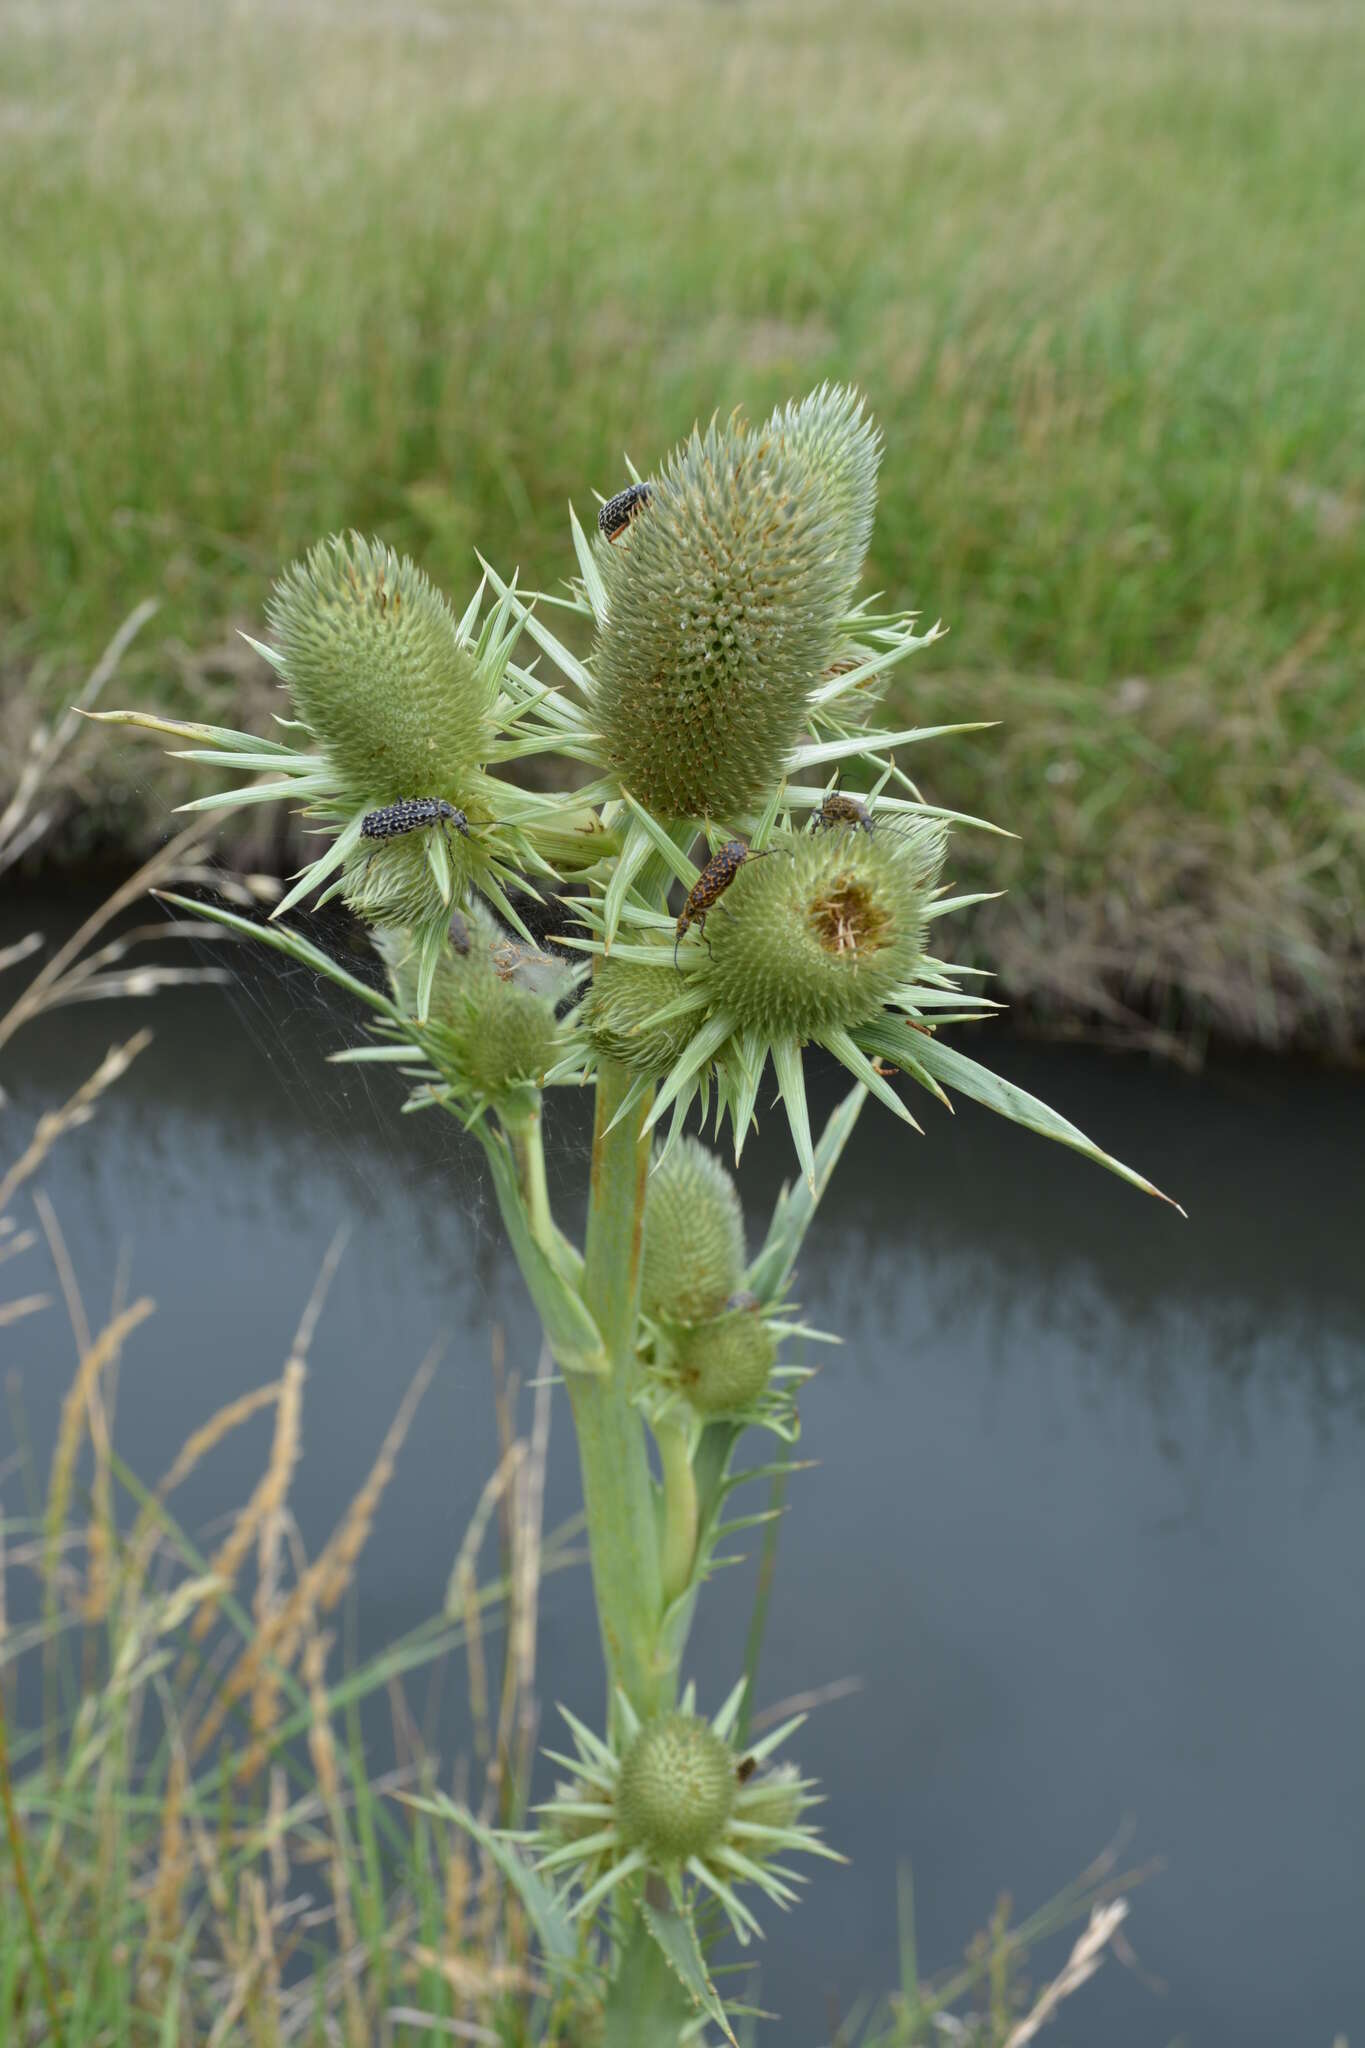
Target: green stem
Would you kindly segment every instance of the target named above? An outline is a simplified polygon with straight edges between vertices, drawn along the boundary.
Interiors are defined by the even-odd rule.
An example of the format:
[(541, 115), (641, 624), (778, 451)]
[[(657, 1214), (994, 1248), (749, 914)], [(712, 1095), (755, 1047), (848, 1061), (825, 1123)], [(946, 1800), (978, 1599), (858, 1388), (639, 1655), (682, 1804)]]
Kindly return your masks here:
[(664, 1522), (661, 1546), (661, 1568), (665, 1603), (671, 1604), (689, 1585), (695, 1560), (698, 1529), (698, 1497), (685, 1426), (665, 1420), (655, 1425), (654, 1433), (660, 1456), (664, 1495)]
[(577, 1286), (581, 1285), (583, 1268), (582, 1256), (555, 1224), (550, 1204), (543, 1143), (543, 1123), (541, 1111), (538, 1107), (521, 1116), (504, 1118), (504, 1125), (516, 1164), (519, 1185), (533, 1238), (555, 1267)]
[(642, 1719), (666, 1710), (672, 1704), (677, 1669), (658, 1641), (664, 1602), (657, 1517), (644, 1422), (631, 1400), (636, 1374), (635, 1346), (644, 1201), (651, 1143), (641, 1128), (649, 1105), (646, 1098), (611, 1131), (607, 1130), (634, 1080), (626, 1069), (604, 1058), (599, 1067), (583, 1291), (611, 1363), (604, 1376), (570, 1375), (567, 1382), (577, 1430), (594, 1587), (610, 1687), (620, 1686)]

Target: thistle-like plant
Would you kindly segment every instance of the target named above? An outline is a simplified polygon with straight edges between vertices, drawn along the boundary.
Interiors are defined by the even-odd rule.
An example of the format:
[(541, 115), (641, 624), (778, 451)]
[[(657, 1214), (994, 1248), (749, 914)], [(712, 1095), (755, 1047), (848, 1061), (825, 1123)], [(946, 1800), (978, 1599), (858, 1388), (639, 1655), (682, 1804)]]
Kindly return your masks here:
[[(705, 1958), (713, 1940), (757, 1931), (759, 1904), (791, 1905), (794, 1877), (780, 1857), (823, 1847), (803, 1819), (812, 1792), (791, 1768), (764, 1768), (789, 1726), (749, 1750), (739, 1740), (742, 1686), (707, 1723), (680, 1678), (698, 1593), (746, 1517), (726, 1521), (738, 1444), (751, 1424), (775, 1433), (786, 1470), (807, 1366), (783, 1352), (811, 1337), (788, 1296), (800, 1245), (868, 1094), (913, 1125), (895, 1081), (960, 1092), (1158, 1193), (1042, 1103), (993, 1075), (941, 1035), (995, 1009), (938, 950), (938, 921), (972, 904), (944, 883), (949, 828), (996, 829), (925, 803), (899, 756), (936, 733), (884, 720), (880, 701), (894, 668), (939, 635), (856, 594), (873, 522), (880, 441), (855, 393), (825, 386), (754, 427), (740, 418), (692, 432), (591, 539), (571, 514), (578, 573), (566, 596), (526, 596), (492, 569), (459, 617), (412, 563), (358, 536), (328, 540), (283, 575), (269, 610), (283, 739), (129, 713), (111, 715), (185, 741), (182, 756), (232, 778), (189, 809), (293, 799), (320, 845), (265, 926), (218, 907), (209, 914), (330, 976), (370, 1009), (370, 1037), (335, 1057), (393, 1064), (411, 1083), (407, 1105), (455, 1114), (484, 1148), (501, 1215), (574, 1411), (607, 1686), (603, 1732), (573, 1722), (569, 1778), (517, 1839), (478, 1835), (518, 1884), (551, 1968), (594, 1969), (632, 2041), (674, 2044), (709, 2024), (734, 2039)], [(801, 1168), (752, 1258), (730, 1169), (684, 1128), (692, 1109), (729, 1121), (737, 1165), (770, 1062)], [(545, 1089), (588, 1084), (597, 1095), (588, 1216), (581, 1246), (553, 1216), (541, 1143)], [(385, 986), (354, 977), (287, 922), (307, 893), (341, 896), (373, 932)], [(803, 1055), (824, 1046), (855, 1081), (817, 1140), (810, 1126)], [(536, 948), (509, 890), (542, 899), (549, 939)], [(578, 618), (581, 660), (547, 622), (557, 606)], [(541, 755), (534, 789), (511, 779), (517, 762)], [(552, 758), (573, 770), (545, 789)], [(847, 770), (866, 794), (838, 789)]]

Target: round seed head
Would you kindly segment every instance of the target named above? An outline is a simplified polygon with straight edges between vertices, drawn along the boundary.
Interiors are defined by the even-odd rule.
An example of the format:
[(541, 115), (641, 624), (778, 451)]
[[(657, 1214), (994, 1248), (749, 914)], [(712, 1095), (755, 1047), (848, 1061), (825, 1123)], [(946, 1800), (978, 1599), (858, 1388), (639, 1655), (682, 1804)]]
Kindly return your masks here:
[(692, 435), (661, 468), (646, 515), (632, 523), (628, 547), (602, 551), (608, 611), (594, 650), (595, 702), (608, 760), (625, 787), (660, 817), (701, 816), (742, 811), (760, 799), (783, 770), (803, 724), (809, 698), (835, 642), (848, 573), (836, 535), (836, 508), (802, 448), (734, 421)]
[(680, 1385), (694, 1409), (709, 1417), (732, 1414), (753, 1403), (766, 1389), (776, 1353), (774, 1337), (756, 1306), (731, 1308), (709, 1322), (688, 1326), (679, 1337), (676, 1369)]
[(337, 799), (343, 807), (368, 807), (421, 793), (455, 802), (490, 745), (490, 688), (469, 651), (459, 641), (456, 621), (446, 601), (414, 563), (378, 542), (353, 534), (323, 540), (279, 579), (268, 610), (295, 709), (324, 747), (338, 777)]
[(656, 1163), (647, 1188), (640, 1302), (646, 1314), (682, 1322), (702, 1321), (715, 1315), (739, 1284), (744, 1271), (745, 1253), (742, 1211), (735, 1185), (724, 1165), (695, 1138), (682, 1138)]
[[(696, 1026), (696, 1018), (682, 1017), (658, 1025), (654, 1019), (667, 998), (662, 991), (676, 992), (662, 979), (658, 969), (641, 962), (608, 958), (600, 962), (584, 1004), (583, 1021), (596, 1051), (637, 1073), (655, 1075), (668, 1071), (686, 1050)], [(667, 964), (671, 949), (660, 947), (660, 966)]]
[(732, 1808), (736, 1789), (734, 1756), (708, 1723), (693, 1715), (674, 1712), (643, 1727), (622, 1758), (617, 1796), (622, 1839), (631, 1847), (643, 1849), (654, 1862), (668, 1866), (705, 1853), (719, 1843)]
[(709, 995), (743, 1028), (769, 1036), (817, 1037), (827, 1029), (852, 1029), (871, 1020), (894, 991), (912, 978), (925, 946), (926, 914), (944, 857), (945, 834), (938, 821), (916, 821), (902, 832), (809, 834), (778, 843), (771, 858), (746, 862), (724, 899), (728, 915), (716, 915), (708, 928), (713, 953), (701, 968)]

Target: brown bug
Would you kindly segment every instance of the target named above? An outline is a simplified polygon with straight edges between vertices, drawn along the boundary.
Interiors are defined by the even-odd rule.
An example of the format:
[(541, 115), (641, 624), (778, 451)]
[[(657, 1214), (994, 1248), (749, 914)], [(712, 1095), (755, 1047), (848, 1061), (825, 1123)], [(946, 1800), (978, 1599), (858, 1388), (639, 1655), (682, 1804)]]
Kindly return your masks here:
[(742, 1759), (736, 1766), (736, 1778), (739, 1784), (743, 1785), (753, 1776), (757, 1768), (757, 1759), (751, 1755)]
[(743, 841), (735, 839), (729, 841), (706, 862), (690, 892), (677, 919), (675, 931), (674, 965), (678, 968), (678, 948), (682, 937), (695, 922), (704, 939), (707, 916), (750, 855), (750, 850)]
[(598, 515), (599, 530), (608, 541), (613, 543), (625, 532), (639, 512), (647, 507), (651, 498), (650, 484), (641, 482), (632, 485), (615, 495), (600, 507)]
[(873, 819), (866, 805), (858, 798), (833, 789), (826, 795), (814, 817), (814, 829), (824, 831), (843, 826), (864, 830), (871, 837), (874, 832)]
[(751, 1312), (758, 1310), (760, 1305), (755, 1294), (747, 1289), (741, 1289), (730, 1295), (724, 1304), (724, 1313), (743, 1311)]

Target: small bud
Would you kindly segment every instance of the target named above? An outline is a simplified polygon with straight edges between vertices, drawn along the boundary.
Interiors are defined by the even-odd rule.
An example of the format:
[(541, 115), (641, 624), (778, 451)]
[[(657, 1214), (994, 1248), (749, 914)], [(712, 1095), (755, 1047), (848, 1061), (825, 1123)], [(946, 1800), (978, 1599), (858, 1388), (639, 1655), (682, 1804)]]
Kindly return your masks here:
[(927, 913), (944, 859), (945, 833), (938, 820), (918, 820), (897, 832), (809, 834), (775, 843), (771, 857), (746, 862), (725, 897), (725, 911), (710, 923), (711, 953), (697, 967), (708, 993), (742, 1028), (770, 1036), (816, 1037), (831, 1029), (852, 1029), (873, 1019), (896, 989), (912, 981), (924, 949)]
[(629, 546), (601, 549), (608, 610), (592, 657), (596, 707), (610, 764), (625, 788), (661, 818), (741, 812), (762, 799), (786, 766), (846, 607), (849, 564), (837, 528), (839, 495), (827, 493), (815, 465), (815, 441), (795, 426), (779, 432), (756, 432), (738, 420), (696, 432), (661, 467), (647, 509), (630, 527)]
[(417, 567), (380, 543), (354, 534), (321, 542), (278, 581), (269, 610), (295, 709), (324, 748), (336, 774), (338, 807), (345, 810), (421, 796), (441, 797), (456, 805), (491, 744), (491, 691), (471, 652), (461, 644), (454, 615), (446, 601)]
[(644, 1726), (636, 1736), (621, 1761), (617, 1803), (622, 1839), (629, 1847), (642, 1849), (653, 1862), (667, 1866), (683, 1863), (714, 1848), (722, 1838), (736, 1796), (735, 1760), (727, 1745), (705, 1719), (677, 1711)]
[(674, 1369), (678, 1386), (697, 1413), (710, 1417), (733, 1414), (752, 1405), (766, 1390), (776, 1354), (775, 1340), (751, 1295), (745, 1303), (736, 1295), (721, 1315), (706, 1322), (689, 1325), (678, 1333)]
[[(460, 945), (454, 936), (440, 955), (432, 985), (426, 1030), (432, 1056), (449, 1081), (495, 1103), (523, 1084), (536, 1083), (556, 1056), (555, 993), (544, 993), (505, 971), (509, 942), (489, 913), (472, 901), (460, 916)], [(419, 950), (407, 935), (384, 933), (379, 940), (396, 998), (404, 1009), (415, 1013)]]
[(742, 1208), (733, 1181), (723, 1164), (695, 1138), (682, 1138), (655, 1164), (647, 1189), (640, 1303), (646, 1314), (682, 1322), (697, 1322), (712, 1318), (738, 1286), (744, 1272), (745, 1254)]

